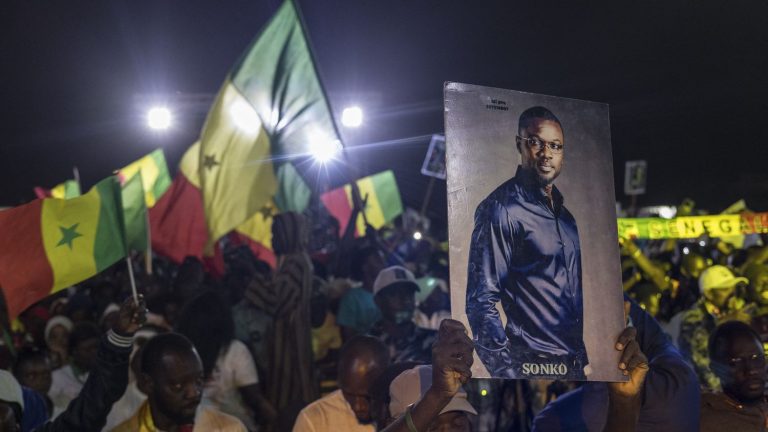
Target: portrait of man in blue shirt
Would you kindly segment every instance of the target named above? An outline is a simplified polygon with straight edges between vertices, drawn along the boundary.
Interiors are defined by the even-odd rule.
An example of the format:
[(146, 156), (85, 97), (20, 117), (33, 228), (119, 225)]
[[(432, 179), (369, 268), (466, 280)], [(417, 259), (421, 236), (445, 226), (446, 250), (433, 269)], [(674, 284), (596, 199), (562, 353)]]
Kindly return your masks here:
[[(502, 184), (480, 203), (476, 209), (470, 247), (466, 296), (466, 311), (478, 355), (492, 377), (507, 378), (539, 378), (583, 380), (591, 373), (583, 338), (583, 312), (581, 252), (576, 220), (564, 205), (564, 198), (554, 183), (563, 168), (565, 155), (571, 144), (566, 142), (563, 126), (556, 116), (546, 108), (540, 106), (527, 109), (520, 116), (515, 141), (521, 160), (514, 177)], [(500, 302), (507, 320), (503, 326), (497, 306)]]

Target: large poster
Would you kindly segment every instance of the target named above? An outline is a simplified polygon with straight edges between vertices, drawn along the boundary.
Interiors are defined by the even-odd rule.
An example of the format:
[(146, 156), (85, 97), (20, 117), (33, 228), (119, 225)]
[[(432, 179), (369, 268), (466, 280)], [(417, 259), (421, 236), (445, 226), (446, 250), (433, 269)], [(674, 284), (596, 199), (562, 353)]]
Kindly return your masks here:
[(452, 316), (470, 328), (477, 352), (472, 376), (520, 379), (554, 379), (604, 381), (625, 381), (618, 367), (619, 353), (613, 347), (624, 326), (608, 106), (604, 104), (456, 83), (445, 84), (445, 109)]

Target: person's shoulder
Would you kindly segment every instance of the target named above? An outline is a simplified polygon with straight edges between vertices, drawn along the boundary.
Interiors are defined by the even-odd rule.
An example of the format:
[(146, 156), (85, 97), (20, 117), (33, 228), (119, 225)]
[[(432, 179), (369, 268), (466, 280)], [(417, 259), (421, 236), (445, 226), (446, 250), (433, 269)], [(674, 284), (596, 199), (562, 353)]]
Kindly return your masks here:
[(140, 430), (139, 411), (137, 411), (134, 415), (129, 418), (113, 428), (110, 432), (134, 432)]
[(341, 390), (337, 390), (311, 403), (302, 409), (301, 413), (313, 422), (323, 418), (330, 419), (332, 415), (344, 414), (346, 407), (344, 397), (341, 392)]
[(512, 177), (500, 185), (487, 195), (485, 199), (478, 206), (479, 209), (481, 206), (504, 205), (516, 200), (519, 193), (517, 187), (518, 181), (516, 177)]
[(201, 406), (195, 420), (195, 429), (200, 428), (200, 430), (220, 432), (245, 432), (247, 429), (240, 420), (233, 416), (222, 412), (211, 406)]

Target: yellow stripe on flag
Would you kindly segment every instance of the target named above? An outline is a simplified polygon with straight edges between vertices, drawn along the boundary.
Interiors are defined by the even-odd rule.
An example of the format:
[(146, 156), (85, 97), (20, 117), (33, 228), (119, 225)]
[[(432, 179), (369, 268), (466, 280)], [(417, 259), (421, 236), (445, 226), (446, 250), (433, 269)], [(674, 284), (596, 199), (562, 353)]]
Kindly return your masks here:
[(202, 133), (198, 167), (209, 234), (209, 246), (252, 216), (267, 204), (278, 189), (270, 153), (271, 147), (269, 137), (264, 128), (260, 117), (250, 104), (228, 80), (221, 90), (207, 119)]
[(256, 242), (271, 250), (272, 248), (272, 226), (274, 214), (277, 214), (277, 208), (272, 200), (267, 205), (254, 215), (236, 228), (236, 231), (245, 235)]
[(46, 255), (53, 271), (54, 279), (52, 292), (70, 286), (83, 280), (83, 274), (97, 274), (97, 267), (94, 258), (94, 248), (99, 219), (100, 205), (100, 197), (98, 191), (94, 188), (91, 192), (74, 199), (67, 200), (59, 199), (45, 199), (42, 206), (41, 223), (42, 236)]
[(197, 141), (185, 152), (179, 164), (179, 168), (186, 178), (191, 184), (199, 189), (200, 187), (199, 164), (200, 142)]
[(62, 199), (66, 198), (66, 185), (65, 183), (61, 183), (52, 188), (50, 192), (51, 192), (51, 197), (55, 198)]
[[(386, 224), (386, 220), (375, 190), (374, 184), (370, 176), (357, 180), (357, 183), (360, 193), (360, 197), (364, 200), (367, 198), (365, 213), (368, 223), (376, 229), (380, 228)], [(365, 220), (361, 214), (358, 218), (357, 223), (357, 233), (364, 236), (365, 230)], [(351, 186), (347, 185), (345, 188), (346, 195), (351, 207), (352, 205)]]
[(121, 175), (127, 180), (132, 178), (135, 174), (139, 172), (141, 173), (142, 183), (145, 195), (145, 202), (148, 207), (153, 207), (155, 204), (158, 197), (154, 197), (154, 191), (153, 187), (158, 178), (160, 172), (154, 158), (150, 155), (147, 155), (125, 167), (120, 170)]

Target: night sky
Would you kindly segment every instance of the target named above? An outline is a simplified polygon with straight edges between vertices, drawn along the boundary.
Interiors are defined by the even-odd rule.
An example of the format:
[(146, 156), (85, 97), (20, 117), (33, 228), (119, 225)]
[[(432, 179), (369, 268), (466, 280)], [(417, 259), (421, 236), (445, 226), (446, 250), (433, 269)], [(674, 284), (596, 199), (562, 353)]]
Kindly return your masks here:
[[(366, 110), (365, 127), (353, 132), (343, 130), (348, 148), (365, 159), (364, 174), (394, 168), (406, 206), (419, 208), (429, 179), (418, 173), (432, 133), (443, 133), (442, 82), (455, 81), (610, 103), (612, 138), (617, 199), (629, 203), (622, 191), (624, 161), (645, 158), (649, 166), (648, 193), (640, 198), (639, 205), (675, 204), (687, 196), (715, 213), (742, 197), (753, 210), (768, 210), (768, 1), (615, 1), (576, 7), (575, 2), (489, 1), (476, 2), (299, 0), (320, 73), (333, 108), (339, 114), (345, 105), (356, 102)], [(33, 186), (49, 187), (70, 177), (73, 165), (79, 168), (85, 188), (156, 147), (164, 148), (172, 173), (182, 153), (197, 137), (210, 104), (230, 67), (277, 8), (281, 1), (214, 1), (189, 0), (73, 1), (13, 0), (4, 2), (0, 16), (2, 140), (0, 147), (0, 205), (17, 205), (33, 198)], [(160, 134), (147, 130), (144, 116), (150, 104), (167, 102), (177, 119), (173, 130)], [(445, 218), (445, 183), (438, 180), (429, 214), (440, 221)]]

